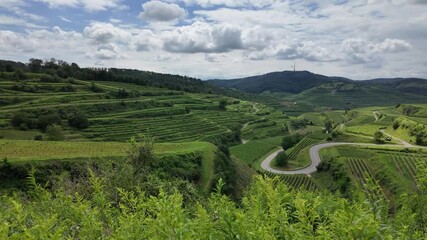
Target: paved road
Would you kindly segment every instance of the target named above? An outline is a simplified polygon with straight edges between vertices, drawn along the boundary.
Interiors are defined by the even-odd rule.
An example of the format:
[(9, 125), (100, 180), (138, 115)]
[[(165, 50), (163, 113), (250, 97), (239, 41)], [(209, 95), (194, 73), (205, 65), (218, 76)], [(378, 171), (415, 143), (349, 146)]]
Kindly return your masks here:
[(309, 151), (311, 162), (309, 166), (301, 169), (288, 171), (282, 170), (278, 170), (271, 167), (271, 163), (274, 159), (283, 149), (277, 151), (273, 153), (263, 160), (261, 167), (265, 170), (277, 174), (289, 175), (298, 174), (306, 174), (308, 175), (312, 173), (317, 171), (316, 166), (321, 162), (321, 158), (319, 152), (321, 149), (341, 145), (346, 145), (369, 146), (393, 147), (400, 147), (423, 148), (427, 148), (427, 147), (416, 146), (410, 145), (412, 146), (406, 146), (386, 144), (378, 145), (379, 144), (358, 143), (334, 142), (324, 143), (312, 146)]

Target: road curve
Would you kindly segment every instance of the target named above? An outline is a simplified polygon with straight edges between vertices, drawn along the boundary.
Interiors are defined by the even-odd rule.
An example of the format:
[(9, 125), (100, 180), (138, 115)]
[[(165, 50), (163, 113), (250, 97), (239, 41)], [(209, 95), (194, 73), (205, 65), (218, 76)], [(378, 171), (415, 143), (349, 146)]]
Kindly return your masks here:
[[(408, 146), (397, 145), (385, 144), (387, 145), (382, 144), (358, 143), (334, 142), (330, 142), (328, 143), (324, 143), (312, 146), (309, 151), (311, 162), (311, 164), (307, 167), (295, 170), (290, 170), (288, 171), (275, 169), (271, 167), (271, 163), (278, 154), (284, 150), (282, 149), (278, 150), (274, 152), (262, 161), (261, 165), (262, 169), (272, 173), (285, 175), (304, 174), (308, 175), (312, 173), (317, 171), (317, 165), (321, 162), (321, 158), (319, 152), (321, 149), (341, 145), (346, 145), (369, 146), (393, 147), (406, 147)], [(425, 148), (427, 147), (415, 146), (411, 146), (411, 148)]]

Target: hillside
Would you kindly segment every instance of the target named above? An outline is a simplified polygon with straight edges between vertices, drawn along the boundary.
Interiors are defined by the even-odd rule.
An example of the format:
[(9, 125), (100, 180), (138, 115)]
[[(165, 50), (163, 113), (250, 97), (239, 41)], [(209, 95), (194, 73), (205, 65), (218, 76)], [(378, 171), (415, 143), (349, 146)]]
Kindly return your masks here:
[[(185, 141), (201, 140), (225, 134), (231, 134), (233, 128), (241, 125), (250, 117), (239, 111), (229, 112), (219, 109), (219, 100), (224, 99), (232, 103), (234, 99), (219, 95), (207, 93), (214, 88), (201, 81), (186, 77), (144, 72), (140, 71), (111, 69), (105, 70), (81, 69), (72, 65), (64, 64), (56, 69), (46, 67), (34, 73), (29, 67), (16, 69), (12, 72), (0, 72), (0, 138), (13, 139), (27, 139), (31, 140), (36, 136), (45, 137), (45, 131), (47, 126), (54, 123), (62, 127), (64, 139), (71, 141), (89, 140), (96, 141), (126, 141), (137, 133), (149, 134), (156, 138), (156, 142)], [(73, 118), (84, 122), (72, 125)], [(10, 124), (12, 117), (16, 120), (14, 124)], [(65, 70), (70, 68), (69, 74), (64, 74)], [(204, 129), (204, 133), (200, 134), (200, 129)]]
[(420, 91), (410, 87), (416, 84), (421, 84), (424, 89), (427, 84), (427, 80), (416, 78), (402, 78), (362, 80), (356, 81), (341, 77), (330, 77), (309, 72), (310, 71), (283, 71), (281, 72), (273, 72), (261, 75), (236, 79), (220, 80), (209, 80), (208, 82), (215, 86), (238, 89), (246, 92), (259, 94), (267, 91), (272, 92), (300, 93), (305, 90), (323, 85), (329, 83), (337, 83), (342, 84), (347, 83), (351, 83), (357, 86), (386, 86), (393, 89), (399, 89), (404, 92), (420, 94), (425, 94), (425, 91)]
[(210, 80), (208, 82), (216, 86), (239, 89), (240, 90), (251, 93), (261, 93), (266, 91), (277, 92), (281, 92), (298, 93), (310, 88), (318, 86), (325, 83), (335, 82), (336, 81), (345, 82), (349, 80), (342, 78), (334, 78), (316, 74), (306, 71), (299, 71), (295, 72), (291, 71), (285, 71), (281, 72), (274, 72), (261, 75), (237, 79), (223, 80)]
[(282, 72), (275, 72), (262, 75), (238, 79), (222, 80), (213, 80), (207, 81), (213, 85), (230, 89), (235, 89), (262, 96), (269, 99), (258, 100), (268, 105), (285, 111), (292, 115), (298, 115), (308, 110), (314, 112), (317, 108), (340, 109), (353, 108), (371, 106), (385, 106), (390, 104), (409, 103), (426, 103), (425, 97), (427, 93), (427, 80), (424, 79), (412, 78), (375, 79), (362, 81), (356, 81), (339, 77), (329, 77), (312, 73), (307, 71), (299, 71), (295, 72), (287, 71)]

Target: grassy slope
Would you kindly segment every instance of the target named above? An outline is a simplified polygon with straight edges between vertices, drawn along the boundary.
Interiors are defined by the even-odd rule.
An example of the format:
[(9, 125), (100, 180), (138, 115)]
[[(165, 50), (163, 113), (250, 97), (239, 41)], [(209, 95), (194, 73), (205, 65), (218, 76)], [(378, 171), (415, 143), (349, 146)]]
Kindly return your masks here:
[[(172, 90), (117, 82), (107, 82), (97, 81), (96, 86), (104, 91), (96, 94), (90, 90), (91, 82), (78, 80), (71, 82), (66, 81), (57, 83), (51, 83), (39, 82), (35, 73), (36, 79), (29, 79), (18, 83), (0, 78), (0, 139), (15, 139), (30, 140), (41, 132), (35, 131), (22, 132), (13, 130), (9, 124), (11, 118), (15, 112), (22, 111), (30, 112), (35, 111), (73, 111), (77, 109), (83, 112), (88, 116), (91, 126), (83, 131), (76, 131), (65, 127), (65, 133), (67, 140), (78, 141), (126, 141), (136, 133), (149, 134), (156, 138), (156, 142), (185, 142), (203, 140), (207, 136), (213, 136), (229, 132), (234, 127), (239, 126), (251, 120), (262, 118), (254, 114), (252, 104), (244, 101), (229, 105), (227, 111), (219, 111), (218, 106), (219, 100), (226, 97), (213, 94), (201, 94), (181, 92)], [(114, 96), (121, 88), (131, 92), (137, 91), (141, 96), (121, 99)], [(36, 91), (14, 89), (15, 84), (31, 87), (36, 87)], [(60, 88), (70, 86), (74, 88), (74, 92), (65, 92)], [(234, 98), (227, 98), (230, 103), (234, 102)]]
[[(123, 157), (127, 155), (127, 151), (130, 147), (130, 143), (110, 142), (59, 142), (15, 140), (0, 140), (0, 159), (8, 159), (9, 163), (20, 164), (35, 161), (66, 160), (80, 159), (81, 160), (95, 158), (106, 158)], [(184, 143), (158, 143), (154, 145), (154, 151), (157, 156), (181, 154), (189, 153), (197, 151), (201, 151), (205, 154), (202, 164), (202, 172), (199, 187), (201, 193), (207, 193), (211, 185), (211, 180), (214, 174), (214, 164), (216, 148), (212, 144), (204, 142), (188, 142)]]
[[(13, 162), (36, 160), (54, 160), (80, 158), (91, 158), (110, 157), (125, 156), (128, 148), (129, 150), (130, 144), (128, 143), (110, 142), (64, 142), (42, 141), (14, 140), (0, 140), (0, 158), (2, 159), (6, 158)], [(180, 154), (192, 152), (199, 150), (211, 149), (213, 145), (203, 142), (190, 142), (188, 143), (161, 143), (155, 144), (154, 148), (155, 154), (159, 155), (174, 154)]]
[(253, 165), (255, 161), (273, 149), (280, 145), (282, 138), (280, 135), (279, 137), (275, 137), (263, 139), (258, 140), (250, 141), (248, 143), (230, 147), (230, 151), (232, 155), (244, 161), (249, 165)]
[[(322, 158), (333, 158), (333, 162), (340, 162), (344, 164), (348, 173), (352, 180), (354, 187), (362, 187), (360, 184), (360, 178), (353, 174), (348, 163), (350, 160), (357, 159), (361, 159), (366, 165), (377, 180), (380, 180), (380, 184), (389, 199), (394, 199), (395, 195), (410, 191), (413, 184), (409, 175), (404, 175), (401, 173), (405, 171), (409, 161), (427, 161), (427, 150), (425, 149), (416, 150), (409, 152), (404, 151), (402, 147), (385, 147), (377, 146), (369, 147), (347, 146), (336, 146), (338, 147), (325, 148), (320, 151)], [(315, 176), (316, 181), (322, 186), (333, 185), (332, 180), (325, 178), (324, 174), (316, 173)], [(396, 163), (394, 159), (397, 159), (398, 163)]]

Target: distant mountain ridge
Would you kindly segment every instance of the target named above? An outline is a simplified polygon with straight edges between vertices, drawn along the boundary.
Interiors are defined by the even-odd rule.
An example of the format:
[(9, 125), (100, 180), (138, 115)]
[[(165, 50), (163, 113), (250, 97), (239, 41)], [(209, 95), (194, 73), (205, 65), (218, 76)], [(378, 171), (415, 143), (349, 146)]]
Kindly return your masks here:
[[(382, 78), (357, 81), (342, 77), (330, 77), (306, 71), (283, 71), (281, 72), (273, 72), (261, 75), (235, 79), (223, 80), (208, 80), (208, 82), (216, 86), (236, 89), (247, 92), (259, 94), (266, 91), (277, 92), (284, 92), (296, 94), (312, 88), (320, 86), (327, 83), (349, 83), (357, 85), (384, 85), (385, 87), (403, 90), (403, 91), (420, 95), (427, 95), (427, 80), (419, 78)], [(418, 84), (422, 86), (415, 86)]]

